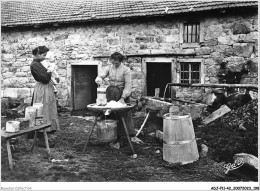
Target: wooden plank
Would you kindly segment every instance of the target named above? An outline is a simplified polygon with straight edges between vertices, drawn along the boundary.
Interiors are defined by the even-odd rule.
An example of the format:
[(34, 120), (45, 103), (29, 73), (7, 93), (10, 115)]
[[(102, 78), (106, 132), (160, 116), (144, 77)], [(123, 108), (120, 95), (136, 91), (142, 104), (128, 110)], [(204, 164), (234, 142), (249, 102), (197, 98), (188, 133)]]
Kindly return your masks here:
[(48, 124), (44, 124), (39, 126), (35, 126), (32, 128), (25, 129), (23, 130), (18, 131), (20, 132), (9, 133), (5, 132), (6, 131), (1, 130), (1, 137), (5, 139), (8, 139), (16, 137), (22, 135), (26, 134), (33, 131), (40, 130), (47, 128), (51, 126), (51, 123), (46, 123)]
[(209, 116), (204, 119), (202, 123), (205, 124), (207, 124), (217, 119), (227, 113), (231, 111), (231, 110), (228, 106), (224, 105), (222, 105), (219, 109), (215, 111)]
[[(168, 106), (172, 106), (174, 104), (167, 102), (155, 99), (152, 97), (146, 96), (144, 96), (142, 97), (148, 101), (148, 105), (150, 101), (151, 104), (154, 104), (159, 107), (162, 106), (166, 106), (164, 105)], [(162, 100), (164, 99), (162, 98), (161, 98)], [(158, 99), (160, 99), (159, 97)]]

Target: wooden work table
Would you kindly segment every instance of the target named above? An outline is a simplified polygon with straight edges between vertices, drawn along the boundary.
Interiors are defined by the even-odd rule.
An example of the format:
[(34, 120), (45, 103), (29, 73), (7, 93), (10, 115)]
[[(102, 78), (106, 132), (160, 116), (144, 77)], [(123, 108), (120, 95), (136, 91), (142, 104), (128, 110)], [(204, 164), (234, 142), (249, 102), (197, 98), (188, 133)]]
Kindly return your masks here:
[(90, 132), (87, 137), (83, 151), (84, 154), (86, 149), (86, 148), (92, 134), (93, 130), (96, 125), (98, 116), (105, 112), (106, 110), (110, 110), (118, 115), (122, 121), (123, 126), (127, 139), (133, 155), (132, 155), (135, 159), (137, 156), (137, 155), (134, 150), (133, 146), (130, 139), (128, 130), (126, 126), (126, 123), (124, 117), (126, 117), (127, 113), (127, 112), (131, 111), (134, 107), (134, 105), (132, 105), (128, 104), (127, 106), (119, 108), (111, 108), (104, 106), (96, 106), (96, 104), (89, 104), (87, 107), (89, 110), (95, 114), (95, 119), (93, 124), (90, 130)]
[(49, 156), (50, 152), (47, 133), (46, 131), (46, 128), (50, 127), (52, 125), (49, 123), (46, 124), (41, 125), (37, 126), (32, 127), (34, 128), (30, 128), (22, 130), (21, 130), (17, 132), (10, 133), (3, 130), (1, 130), (1, 138), (6, 141), (7, 147), (8, 157), (10, 169), (13, 170), (13, 166), (12, 155), (10, 145), (10, 139), (13, 138), (26, 134), (30, 133), (31, 132), (35, 132), (33, 143), (32, 147), (31, 148), (32, 153), (36, 142), (37, 134), (39, 130), (43, 130), (45, 141), (46, 146), (48, 154)]

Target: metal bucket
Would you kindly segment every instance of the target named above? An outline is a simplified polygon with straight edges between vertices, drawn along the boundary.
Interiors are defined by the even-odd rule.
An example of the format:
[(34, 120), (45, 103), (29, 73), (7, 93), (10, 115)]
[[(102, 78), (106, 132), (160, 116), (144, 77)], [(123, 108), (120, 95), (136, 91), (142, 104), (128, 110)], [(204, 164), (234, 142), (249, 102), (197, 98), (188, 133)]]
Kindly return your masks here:
[(97, 122), (97, 140), (100, 142), (112, 142), (116, 140), (117, 138), (117, 121), (115, 120), (102, 120), (104, 121)]
[(171, 163), (178, 163), (185, 164), (190, 163), (196, 161), (199, 157), (196, 140), (195, 141), (195, 136), (194, 132), (193, 125), (190, 115), (178, 116), (180, 115), (172, 115), (168, 113), (163, 116), (163, 142), (164, 140), (163, 149), (163, 159)]

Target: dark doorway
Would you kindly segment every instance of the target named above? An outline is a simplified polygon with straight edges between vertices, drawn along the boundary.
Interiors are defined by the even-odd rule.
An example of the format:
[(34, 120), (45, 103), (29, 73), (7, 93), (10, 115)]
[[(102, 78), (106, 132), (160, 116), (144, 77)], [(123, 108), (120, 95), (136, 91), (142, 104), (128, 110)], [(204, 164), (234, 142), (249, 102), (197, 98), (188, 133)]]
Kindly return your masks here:
[(72, 68), (72, 100), (73, 110), (79, 110), (86, 109), (88, 104), (94, 103), (96, 102), (97, 92), (97, 85), (95, 82), (95, 78), (97, 77), (98, 71), (98, 66), (96, 65), (73, 65)]
[[(149, 62), (147, 64), (147, 96), (154, 96), (155, 94), (155, 88), (160, 88), (160, 92), (159, 96), (162, 97), (163, 97), (166, 85), (168, 84), (166, 83), (171, 83), (171, 63), (150, 62)], [(167, 93), (166, 91), (165, 97), (169, 98), (170, 96), (169, 92), (169, 88), (167, 88)]]

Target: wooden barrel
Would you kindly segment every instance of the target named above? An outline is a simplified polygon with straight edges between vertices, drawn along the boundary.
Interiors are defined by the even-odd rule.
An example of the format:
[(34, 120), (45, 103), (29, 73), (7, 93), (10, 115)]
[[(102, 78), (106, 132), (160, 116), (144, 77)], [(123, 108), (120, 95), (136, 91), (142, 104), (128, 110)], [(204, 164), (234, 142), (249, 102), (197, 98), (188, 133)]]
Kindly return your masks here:
[(185, 115), (181, 116), (177, 115), (172, 115), (168, 113), (163, 116), (163, 142), (164, 140), (163, 149), (163, 159), (171, 163), (178, 163), (185, 164), (190, 163), (196, 161), (199, 157), (199, 155), (193, 127), (192, 119), (191, 119), (190, 115)]
[(102, 120), (104, 121), (97, 122), (97, 140), (100, 142), (112, 142), (116, 140), (117, 138), (117, 121), (115, 120)]

